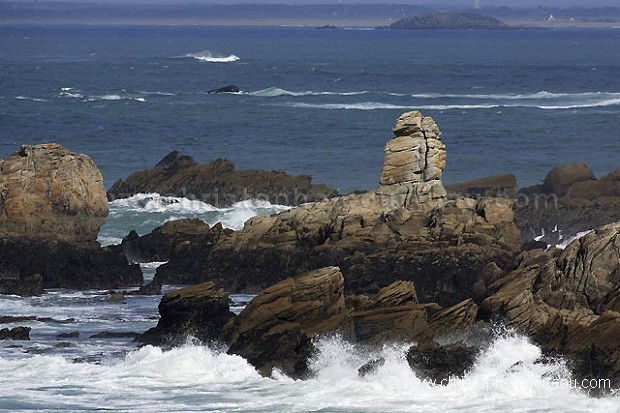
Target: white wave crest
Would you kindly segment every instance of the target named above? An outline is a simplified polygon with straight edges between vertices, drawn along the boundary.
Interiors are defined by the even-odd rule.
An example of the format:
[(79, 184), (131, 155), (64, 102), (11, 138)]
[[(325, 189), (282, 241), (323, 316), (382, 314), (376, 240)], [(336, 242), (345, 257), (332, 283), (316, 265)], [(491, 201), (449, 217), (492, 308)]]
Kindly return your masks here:
[(239, 57), (233, 54), (226, 56), (217, 55), (213, 55), (210, 51), (204, 51), (196, 53), (190, 53), (182, 57), (185, 58), (192, 58), (202, 62), (221, 63), (227, 63), (239, 61), (240, 59)]
[(441, 105), (401, 105), (378, 102), (362, 102), (358, 103), (348, 103), (326, 104), (293, 103), (286, 106), (290, 106), (300, 108), (328, 109), (332, 110), (336, 109), (347, 110), (411, 110), (416, 109), (427, 110), (444, 110), (461, 109), (465, 110), (470, 109), (487, 109), (500, 107), (500, 105), (473, 105), (469, 104)]
[[(13, 411), (38, 406), (55, 410), (71, 406), (72, 411), (84, 411), (103, 404), (110, 410), (148, 412), (157, 404), (159, 411), (195, 411), (198, 405), (201, 411), (299, 412), (304, 411), (373, 411), (377, 412), (440, 411), (466, 413), (484, 411), (512, 413), (527, 411), (605, 413), (618, 413), (618, 397), (590, 398), (584, 393), (566, 386), (554, 385), (553, 379), (569, 377), (564, 362), (537, 363), (541, 350), (523, 337), (509, 336), (498, 339), (479, 356), (472, 369), (462, 378), (453, 378), (443, 384), (421, 379), (409, 366), (405, 358), (407, 345), (390, 345), (373, 354), (335, 337), (317, 341), (318, 352), (311, 365), (316, 376), (307, 380), (293, 380), (276, 371), (273, 379), (261, 377), (247, 361), (240, 357), (198, 345), (187, 345), (167, 351), (149, 346), (133, 351), (123, 358), (102, 364), (72, 363), (58, 356), (36, 356), (19, 359), (0, 358), (0, 365), (5, 383), (3, 390), (3, 406), (11, 406)], [(359, 377), (357, 369), (371, 359), (379, 357), (385, 359), (384, 364), (364, 377)], [(130, 388), (132, 397), (119, 397)]]
[(46, 99), (30, 97), (28, 96), (17, 95), (19, 96), (15, 96), (14, 99), (19, 100), (25, 100), (35, 102), (47, 102), (47, 100)]
[(490, 99), (513, 100), (528, 100), (551, 99), (601, 99), (620, 98), (620, 93), (598, 92), (570, 93), (556, 93), (544, 91), (540, 91), (532, 94), (446, 94), (438, 93), (414, 94), (411, 96), (415, 98), (426, 99), (456, 98), (488, 100)]
[(129, 198), (119, 199), (110, 202), (110, 210), (119, 211), (119, 210), (128, 211), (152, 213), (161, 212), (169, 212), (190, 214), (211, 212), (219, 210), (216, 207), (198, 200), (192, 200), (184, 197), (162, 196), (157, 193), (149, 193), (147, 194), (137, 194)]
[(326, 92), (328, 91), (320, 92), (310, 91), (298, 92), (294, 92), (283, 89), (276, 87), (271, 87), (258, 91), (249, 94), (253, 96), (264, 97), (269, 97), (290, 96), (294, 97), (311, 96), (327, 96), (331, 95), (336, 96), (350, 96), (361, 95), (371, 93), (367, 91), (357, 92)]
[(366, 110), (389, 109), (412, 109), (412, 106), (397, 105), (388, 103), (374, 102), (361, 102), (357, 103), (346, 103), (324, 104), (296, 103), (287, 104), (286, 106), (301, 108), (326, 109), (335, 110), (333, 109), (356, 110)]
[(111, 94), (96, 96), (91, 96), (85, 99), (84, 102), (108, 101), (120, 101), (127, 100), (139, 102), (146, 103), (146, 99), (144, 97), (127, 95)]

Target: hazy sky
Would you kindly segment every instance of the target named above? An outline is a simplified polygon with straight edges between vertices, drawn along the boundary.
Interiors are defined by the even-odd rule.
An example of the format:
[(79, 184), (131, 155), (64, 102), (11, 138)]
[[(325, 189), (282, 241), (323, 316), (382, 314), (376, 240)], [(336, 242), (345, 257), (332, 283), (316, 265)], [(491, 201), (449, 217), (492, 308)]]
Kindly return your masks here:
[[(86, 2), (93, 3), (121, 3), (125, 4), (132, 3), (185, 4), (189, 3), (200, 4), (315, 4), (336, 4), (340, 3), (351, 4), (368, 3), (379, 4), (383, 3), (388, 4), (416, 4), (430, 6), (448, 5), (466, 8), (472, 6), (475, 0), (357, 0), (38, 0), (39, 2), (52, 1)], [(579, 6), (586, 7), (609, 6), (620, 6), (620, 0), (479, 0), (480, 6), (501, 6), (524, 7), (546, 6), (551, 7), (570, 7)], [(11, 1), (30, 2), (35, 2), (35, 0), (13, 0)]]

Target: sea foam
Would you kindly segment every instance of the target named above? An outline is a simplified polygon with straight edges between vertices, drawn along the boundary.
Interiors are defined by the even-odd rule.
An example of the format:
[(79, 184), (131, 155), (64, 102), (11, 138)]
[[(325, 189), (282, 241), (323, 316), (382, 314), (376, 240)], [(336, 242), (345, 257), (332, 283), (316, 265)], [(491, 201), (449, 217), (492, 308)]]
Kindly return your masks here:
[[(405, 358), (407, 345), (390, 345), (372, 354), (337, 337), (323, 338), (316, 343), (318, 352), (311, 364), (315, 376), (307, 380), (293, 380), (278, 372), (273, 379), (261, 377), (247, 361), (238, 356), (225, 354), (222, 350), (190, 344), (167, 351), (149, 346), (133, 351), (123, 358), (99, 364), (84, 363), (76, 364), (57, 356), (34, 356), (22, 359), (0, 359), (0, 368), (3, 372), (3, 407), (23, 411), (50, 411), (54, 409), (89, 410), (105, 405), (106, 409), (145, 412), (157, 405), (159, 411), (215, 411), (294, 412), (321, 411), (362, 412), (409, 412), (413, 411), (472, 412), (487, 411), (511, 413), (529, 411), (565, 412), (568, 404), (574, 412), (619, 413), (619, 397), (590, 398), (582, 390), (552, 384), (552, 380), (569, 377), (565, 362), (537, 363), (542, 351), (526, 338), (512, 335), (497, 339), (481, 353), (471, 370), (462, 378), (454, 378), (443, 384), (421, 379), (409, 366)], [(364, 377), (359, 377), (357, 369), (372, 357), (383, 357), (386, 363)]]
[(217, 55), (212, 54), (210, 51), (201, 51), (203, 52), (191, 53), (187, 54), (181, 57), (188, 58), (192, 58), (199, 61), (203, 62), (218, 63), (229, 63), (239, 61), (240, 59), (239, 57), (233, 54), (225, 56)]

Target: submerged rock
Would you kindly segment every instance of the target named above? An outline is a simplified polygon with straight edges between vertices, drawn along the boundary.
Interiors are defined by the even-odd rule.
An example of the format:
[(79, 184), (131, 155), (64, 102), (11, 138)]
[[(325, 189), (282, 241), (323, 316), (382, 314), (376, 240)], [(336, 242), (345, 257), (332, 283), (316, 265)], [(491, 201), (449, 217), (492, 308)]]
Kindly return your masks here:
[(199, 200), (220, 207), (228, 207), (237, 202), (249, 199), (267, 200), (273, 204), (292, 205), (321, 200), (336, 195), (336, 190), (321, 184), (312, 184), (312, 179), (309, 175), (292, 176), (280, 171), (248, 170), (236, 170), (231, 160), (219, 159), (206, 164), (198, 164), (190, 156), (182, 155), (176, 150), (167, 155), (153, 168), (132, 174), (126, 180), (118, 179), (106, 194), (110, 200), (129, 197), (139, 193), (158, 193), (169, 196), (181, 196)]
[(20, 326), (19, 327), (15, 327), (11, 329), (7, 328), (0, 329), (0, 340), (18, 340), (22, 341), (31, 340), (29, 335), (32, 328)]

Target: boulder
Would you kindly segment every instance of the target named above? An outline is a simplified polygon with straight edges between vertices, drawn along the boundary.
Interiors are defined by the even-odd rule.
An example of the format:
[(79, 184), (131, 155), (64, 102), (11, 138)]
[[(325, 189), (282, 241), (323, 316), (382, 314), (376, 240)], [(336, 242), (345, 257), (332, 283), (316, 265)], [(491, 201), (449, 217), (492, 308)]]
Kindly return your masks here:
[(229, 294), (216, 288), (213, 283), (209, 282), (169, 292), (162, 299), (159, 306), (160, 319), (156, 327), (152, 328), (136, 339), (141, 342), (158, 345), (176, 345), (185, 343), (189, 339), (194, 338), (204, 342), (219, 342), (224, 327), (234, 316), (229, 307)]
[(19, 150), (0, 162), (0, 237), (31, 237), (76, 243), (93, 243), (97, 238), (98, 232), (108, 213), (108, 207), (102, 175), (88, 156), (72, 152), (58, 144), (43, 144), (39, 145), (23, 145)]
[(249, 199), (267, 200), (274, 204), (293, 205), (320, 200), (336, 195), (336, 190), (321, 184), (312, 184), (312, 178), (306, 175), (292, 176), (280, 171), (248, 170), (237, 170), (231, 161), (224, 159), (218, 159), (207, 164), (198, 164), (190, 156), (182, 155), (176, 150), (167, 155), (153, 168), (132, 174), (126, 180), (118, 179), (106, 194), (110, 200), (129, 197), (139, 193), (157, 193), (169, 196), (181, 196), (199, 200), (220, 207), (228, 207), (237, 202)]
[(571, 186), (578, 182), (597, 180), (592, 170), (586, 165), (582, 163), (572, 163), (561, 165), (554, 168), (547, 175), (542, 185), (541, 189), (543, 193), (552, 194), (556, 194), (559, 198), (567, 194)]
[(141, 285), (143, 279), (138, 266), (130, 266), (123, 255), (107, 248), (102, 249), (96, 241), (99, 229), (108, 214), (108, 206), (101, 174), (88, 156), (72, 152), (58, 144), (43, 144), (39, 145), (23, 145), (20, 150), (0, 162), (0, 290), (9, 293), (29, 295), (40, 294), (43, 288), (106, 288)]

